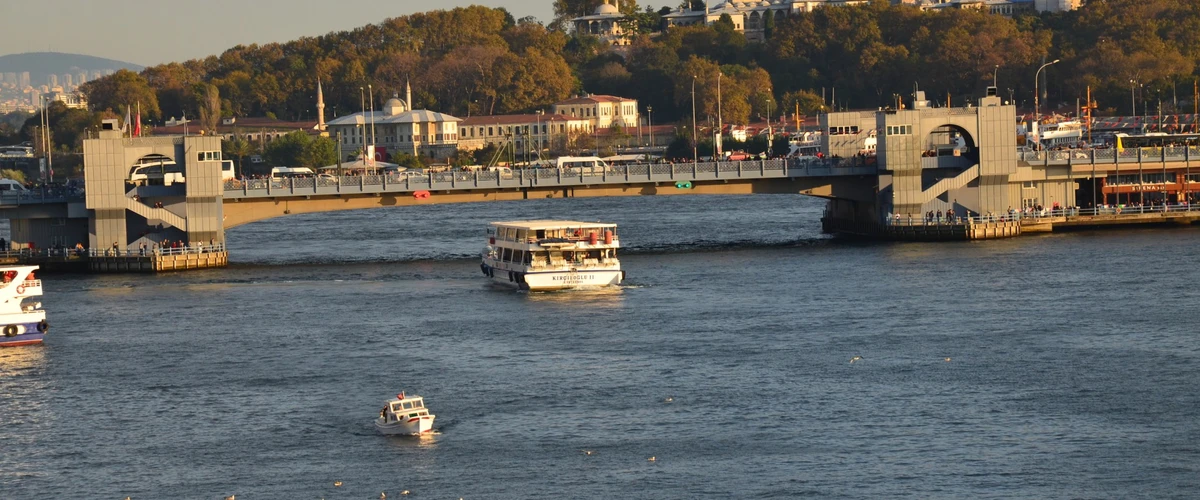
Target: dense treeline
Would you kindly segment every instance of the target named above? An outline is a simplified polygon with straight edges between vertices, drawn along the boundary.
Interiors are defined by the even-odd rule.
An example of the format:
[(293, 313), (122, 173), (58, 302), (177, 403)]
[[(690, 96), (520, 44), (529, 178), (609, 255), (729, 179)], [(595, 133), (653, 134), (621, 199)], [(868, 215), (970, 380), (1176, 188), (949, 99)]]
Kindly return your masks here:
[[(284, 119), (313, 119), (316, 82), (322, 80), (328, 109), (339, 114), (360, 110), (367, 85), (373, 88), (377, 105), (412, 81), (416, 106), (461, 116), (532, 111), (579, 92), (615, 94), (639, 99), (643, 107), (652, 106), (656, 123), (690, 119), (693, 81), (699, 120), (715, 119), (717, 86), (720, 81), (725, 123), (737, 123), (797, 108), (807, 115), (830, 105), (845, 109), (886, 107), (918, 86), (934, 101), (958, 104), (982, 94), (995, 75), (1002, 96), (1031, 108), (1034, 72), (1044, 61), (1063, 60), (1045, 71), (1047, 104), (1072, 106), (1090, 84), (1104, 112), (1129, 113), (1132, 87), (1140, 113), (1144, 103), (1190, 101), (1200, 52), (1200, 3), (1193, 0), (1098, 0), (1077, 11), (1060, 14), (1026, 14), (1013, 19), (972, 10), (949, 9), (934, 13), (880, 1), (866, 6), (817, 9), (814, 13), (771, 19), (766, 43), (751, 43), (728, 22), (638, 35), (624, 54), (594, 38), (574, 35), (560, 29), (566, 19), (595, 7), (599, 0), (554, 0), (557, 17), (549, 28), (530, 18), (515, 20), (507, 11), (477, 6), (403, 16), (357, 29), (282, 43), (233, 47), (219, 56), (146, 68), (141, 74), (122, 72), (84, 86), (95, 109), (118, 112), (124, 105), (140, 100), (144, 117), (200, 116), (209, 84), (216, 88), (222, 116), (272, 115)], [(623, 2), (623, 9), (643, 23), (657, 22), (657, 10), (638, 11), (634, 2)]]

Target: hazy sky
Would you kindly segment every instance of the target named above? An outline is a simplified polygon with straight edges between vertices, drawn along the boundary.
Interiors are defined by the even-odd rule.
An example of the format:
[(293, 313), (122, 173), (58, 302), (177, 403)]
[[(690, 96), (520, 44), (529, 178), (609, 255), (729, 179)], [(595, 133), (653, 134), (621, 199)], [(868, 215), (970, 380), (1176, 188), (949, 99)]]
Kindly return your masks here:
[(420, 11), (446, 9), (474, 4), (506, 8), (517, 18), (532, 15), (547, 23), (552, 17), (552, 0), (206, 0), (0, 0), (0, 16), (5, 26), (0, 32), (0, 54), (49, 51), (86, 54), (145, 65), (184, 60), (217, 54), (238, 44), (282, 42), (305, 36), (315, 36), (379, 22), (384, 19)]

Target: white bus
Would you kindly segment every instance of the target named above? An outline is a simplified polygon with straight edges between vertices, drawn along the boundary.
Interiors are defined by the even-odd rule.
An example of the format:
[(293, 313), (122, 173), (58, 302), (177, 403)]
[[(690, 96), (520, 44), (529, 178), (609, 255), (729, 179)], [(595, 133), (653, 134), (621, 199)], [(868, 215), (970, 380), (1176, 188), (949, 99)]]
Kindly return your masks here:
[(608, 169), (608, 164), (597, 156), (579, 157), (564, 156), (556, 159), (554, 164), (560, 169), (565, 169), (575, 171), (577, 170), (585, 174), (600, 174), (604, 172)]
[(183, 168), (176, 163), (172, 158), (159, 154), (152, 154), (141, 158), (131, 167), (129, 181), (136, 185), (159, 184), (169, 186), (177, 182), (185, 182)]

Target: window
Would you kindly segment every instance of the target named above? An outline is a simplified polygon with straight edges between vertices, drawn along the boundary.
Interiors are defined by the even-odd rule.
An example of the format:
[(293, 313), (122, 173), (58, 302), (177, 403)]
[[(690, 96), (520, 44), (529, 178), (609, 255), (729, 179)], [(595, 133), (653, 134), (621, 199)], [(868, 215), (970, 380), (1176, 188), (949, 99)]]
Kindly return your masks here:
[(885, 131), (887, 136), (898, 135), (912, 135), (913, 131), (912, 125), (897, 125), (893, 126), (887, 126)]
[(856, 126), (843, 126), (841, 127), (830, 127), (830, 135), (851, 135), (859, 133), (859, 128)]
[(198, 161), (221, 161), (221, 151), (201, 151), (197, 153)]

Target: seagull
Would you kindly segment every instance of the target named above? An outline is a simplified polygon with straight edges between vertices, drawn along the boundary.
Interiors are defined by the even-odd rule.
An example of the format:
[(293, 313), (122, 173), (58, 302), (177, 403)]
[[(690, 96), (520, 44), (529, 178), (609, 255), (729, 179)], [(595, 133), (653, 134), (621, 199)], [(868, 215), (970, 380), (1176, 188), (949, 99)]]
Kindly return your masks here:
[(594, 454), (594, 451), (592, 450), (580, 450), (586, 455), (590, 455)]
[(657, 461), (655, 456), (652, 456), (648, 458), (648, 461), (653, 462)]
[(343, 482), (341, 481), (335, 481), (334, 484), (335, 487), (341, 487), (343, 484)]
[(855, 362), (863, 359), (862, 356), (860, 356), (856, 355), (850, 359), (850, 363), (854, 363)]
[(673, 402), (673, 397), (669, 397), (671, 396), (668, 397), (663, 400), (668, 403)]
[(944, 360), (946, 362), (951, 362), (952, 358), (950, 357), (945, 357)]

